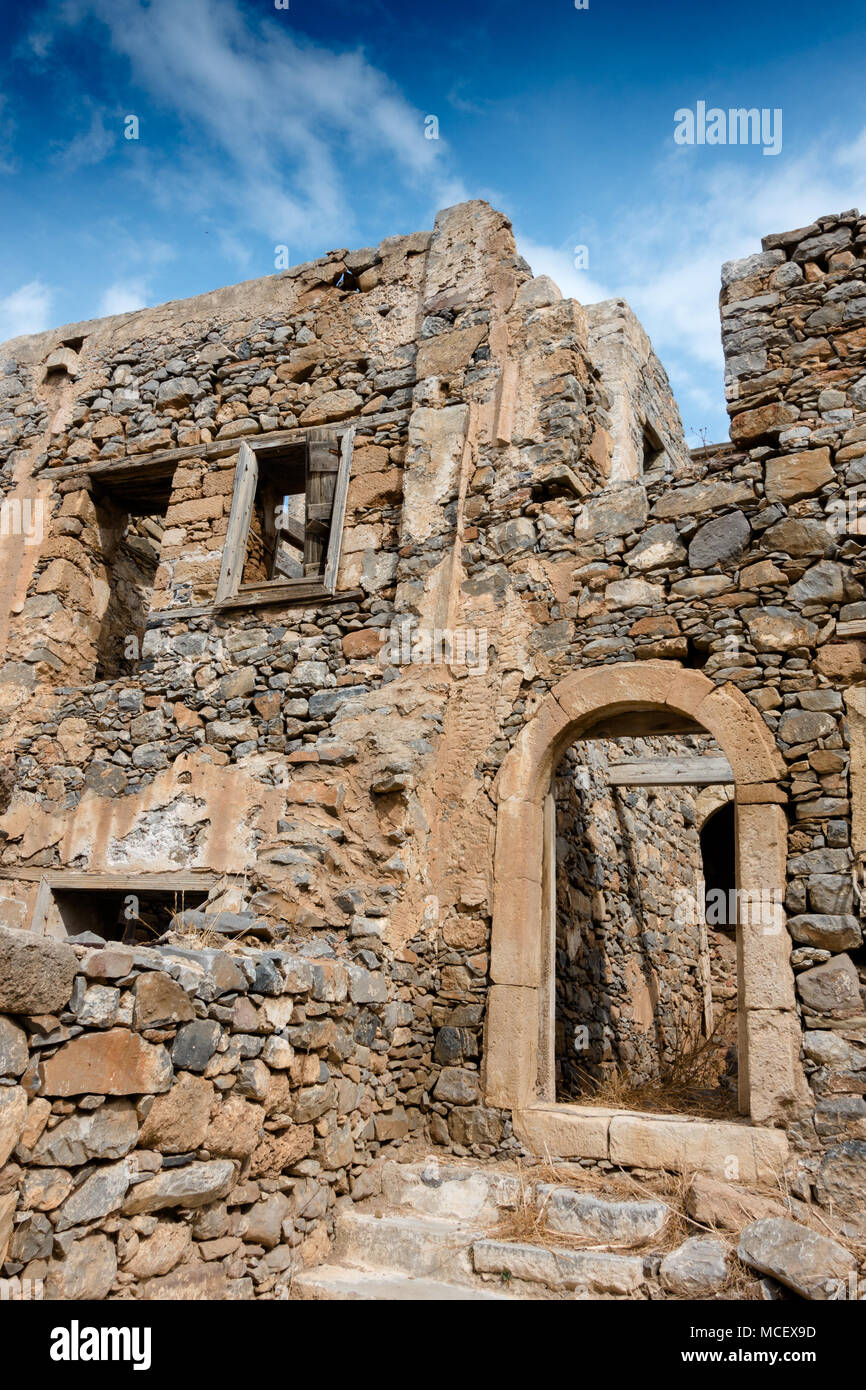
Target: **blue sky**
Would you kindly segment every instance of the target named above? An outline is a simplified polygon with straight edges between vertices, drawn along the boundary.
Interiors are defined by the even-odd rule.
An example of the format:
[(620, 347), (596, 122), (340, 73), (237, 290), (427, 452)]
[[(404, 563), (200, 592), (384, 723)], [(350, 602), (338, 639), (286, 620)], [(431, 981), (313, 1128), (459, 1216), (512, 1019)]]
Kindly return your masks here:
[[(866, 8), (860, 0), (763, 5), (747, 0), (593, 0), (581, 11), (569, 0), (423, 0), (290, 0), (288, 10), (265, 0), (53, 0), (46, 4), (0, 0), (5, 42), (0, 63), (0, 338), (190, 295), (273, 271), (276, 246), (287, 245), (291, 262), (430, 226), (437, 208), (467, 197), (485, 197), (512, 217), (520, 249), (534, 268), (586, 303), (615, 294), (627, 298), (647, 328), (674, 384), (689, 434), (726, 438), (717, 301), (720, 262), (759, 249), (761, 234), (801, 225), (823, 213), (866, 204)], [(720, 107), (782, 108), (782, 153), (766, 157), (759, 146), (678, 146), (673, 112), (701, 101)], [(123, 138), (128, 115), (139, 117), (139, 140)], [(588, 247), (588, 269), (575, 268), (575, 247)], [(424, 138), (428, 116), (438, 118), (438, 140)]]

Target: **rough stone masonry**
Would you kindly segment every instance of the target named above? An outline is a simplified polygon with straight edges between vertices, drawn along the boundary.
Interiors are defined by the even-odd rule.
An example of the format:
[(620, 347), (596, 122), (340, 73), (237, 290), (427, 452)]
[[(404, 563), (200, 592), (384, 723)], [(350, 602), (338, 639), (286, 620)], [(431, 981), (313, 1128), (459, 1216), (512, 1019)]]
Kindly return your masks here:
[[(624, 301), (581, 307), (518, 257), (508, 220), (481, 201), (444, 210), (433, 228), (192, 299), (10, 341), (0, 348), (0, 447), (4, 502), (0, 590), (0, 1260), (3, 1274), (43, 1280), (49, 1297), (281, 1297), (294, 1270), (323, 1260), (338, 1204), (367, 1196), (382, 1158), (418, 1145), (489, 1158), (530, 1150), (647, 1169), (697, 1169), (717, 1178), (777, 1175), (803, 1200), (850, 1212), (866, 1206), (866, 1014), (861, 906), (866, 858), (866, 595), (860, 522), (866, 486), (866, 221), (854, 209), (763, 240), (763, 250), (722, 267), (721, 311), (731, 442), (689, 452), (666, 374)], [(549, 1087), (555, 986), (544, 963), (545, 799), (561, 757), (589, 732), (709, 741), (733, 768), (739, 887), (779, 891), (782, 924), (737, 929), (740, 1117), (724, 1124), (561, 1104)], [(484, 633), (486, 663), (380, 660), (409, 633)], [(676, 964), (659, 964), (659, 998), (673, 998)]]

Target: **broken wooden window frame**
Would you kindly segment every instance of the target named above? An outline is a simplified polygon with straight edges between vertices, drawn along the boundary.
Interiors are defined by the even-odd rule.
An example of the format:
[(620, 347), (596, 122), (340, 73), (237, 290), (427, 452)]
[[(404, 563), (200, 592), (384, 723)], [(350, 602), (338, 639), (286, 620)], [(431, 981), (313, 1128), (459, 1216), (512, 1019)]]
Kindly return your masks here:
[(296, 579), (281, 578), (244, 584), (243, 573), (259, 476), (259, 460), (288, 451), (285, 441), (263, 439), (241, 440), (229, 519), (214, 603), (216, 609), (251, 605), (278, 600), (313, 600), (335, 596), (350, 475), (355, 427), (349, 426), (343, 430), (313, 429), (291, 447), (303, 447), (305, 487), (304, 568), (311, 571)]
[[(232, 593), (228, 587), (224, 595), (219, 585), (214, 599), (197, 604), (175, 604), (163, 609), (151, 610), (145, 630), (194, 617), (205, 616), (219, 610), (259, 606), (270, 603), (291, 604), (316, 604), (338, 599), (356, 600), (363, 597), (363, 591), (354, 587), (339, 594), (336, 589), (350, 476), (355, 425), (349, 424), (324, 429), (279, 431), (268, 435), (236, 440), (221, 440), (158, 452), (148, 457), (121, 457), (82, 464), (61, 465), (51, 469), (50, 476), (55, 481), (92, 490), (117, 493), (147, 485), (158, 487), (173, 479), (176, 468), (187, 459), (217, 459), (249, 446), (254, 456), (276, 455), (292, 447), (305, 447), (307, 439), (325, 436), (340, 445), (340, 462), (334, 494), (328, 547), (321, 578), (271, 581), (241, 589), (239, 574)], [(91, 689), (100, 682), (90, 682), (76, 689)], [(233, 522), (230, 514), (229, 533)]]

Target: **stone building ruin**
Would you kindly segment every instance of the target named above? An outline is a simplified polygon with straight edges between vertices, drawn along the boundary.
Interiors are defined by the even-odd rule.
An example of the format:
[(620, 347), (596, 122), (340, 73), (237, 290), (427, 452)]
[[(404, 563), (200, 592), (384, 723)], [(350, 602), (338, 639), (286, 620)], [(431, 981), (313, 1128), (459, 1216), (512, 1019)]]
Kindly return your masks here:
[[(0, 1254), (7, 1275), (46, 1279), (50, 1297), (157, 1296), (272, 1296), (291, 1269), (325, 1262), (339, 1202), (380, 1190), (382, 1164), (405, 1149), (497, 1161), (523, 1153), (625, 1168), (777, 1182), (828, 1212), (866, 1206), (866, 1010), (861, 908), (866, 860), (866, 593), (860, 510), (866, 482), (866, 220), (854, 210), (763, 239), (762, 250), (722, 267), (721, 317), (731, 441), (690, 451), (665, 371), (625, 301), (581, 306), (519, 258), (508, 219), (481, 201), (441, 211), (432, 228), (191, 299), (13, 340), (0, 347), (0, 456), (3, 490), (0, 644)], [(688, 1058), (701, 1055), (702, 1081), (658, 1108)]]

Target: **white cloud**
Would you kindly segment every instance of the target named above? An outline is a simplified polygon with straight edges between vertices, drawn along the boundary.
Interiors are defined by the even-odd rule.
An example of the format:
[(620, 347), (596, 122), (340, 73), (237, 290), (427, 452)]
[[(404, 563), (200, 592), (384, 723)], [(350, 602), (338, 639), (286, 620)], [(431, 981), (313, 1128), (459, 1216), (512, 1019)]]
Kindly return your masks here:
[(217, 241), (221, 251), (226, 260), (233, 262), (241, 271), (246, 271), (250, 264), (251, 256), (251, 247), (226, 228), (221, 228), (217, 233)]
[[(209, 211), (216, 196), (241, 226), (276, 243), (348, 242), (355, 219), (348, 174), (364, 171), (367, 193), (392, 198), (395, 186), (413, 187), (434, 201), (447, 180), (445, 141), (425, 140), (423, 114), (413, 107), (386, 75), (373, 66), (360, 51), (336, 52), (296, 37), (269, 17), (266, 23), (227, 0), (150, 0), (73, 0), (60, 14), (67, 24), (103, 22), (114, 51), (129, 60), (132, 79), (153, 104), (154, 116), (141, 112), (141, 139), (134, 153), (152, 196), (166, 204)], [(147, 143), (160, 107), (182, 120), (186, 147), (163, 151)]]
[(574, 263), (574, 252), (548, 246), (518, 235), (517, 240), (518, 252), (527, 260), (535, 275), (546, 275), (553, 279), (565, 297), (575, 299), (584, 304), (594, 303), (613, 296), (615, 291), (606, 287), (591, 275), (592, 254), (590, 250), (590, 270), (578, 270)]
[(24, 284), (0, 300), (0, 342), (19, 336), (43, 331), (51, 326), (51, 311), (55, 294), (50, 287), (37, 279)]
[(106, 129), (103, 111), (93, 110), (88, 128), (74, 136), (65, 144), (59, 144), (54, 147), (54, 161), (68, 173), (74, 172), (80, 168), (100, 162), (116, 143), (117, 133)]
[(866, 196), (866, 127), (845, 145), (835, 145), (830, 132), (802, 155), (771, 161), (721, 155), (714, 147), (679, 148), (664, 158), (657, 168), (652, 202), (631, 203), (611, 217), (609, 238), (602, 233), (590, 248), (590, 263), (604, 263), (603, 282), (574, 269), (569, 252), (518, 238), (518, 245), (535, 272), (550, 274), (565, 292), (587, 304), (611, 296), (624, 297), (641, 320), (670, 375), (687, 429), (712, 418), (711, 434), (727, 437), (718, 299), (721, 263), (760, 251), (761, 236), (806, 225), (819, 216), (856, 206)]
[(145, 307), (149, 301), (147, 282), (142, 279), (131, 278), (126, 280), (118, 280), (104, 290), (99, 300), (98, 317), (127, 313)]

